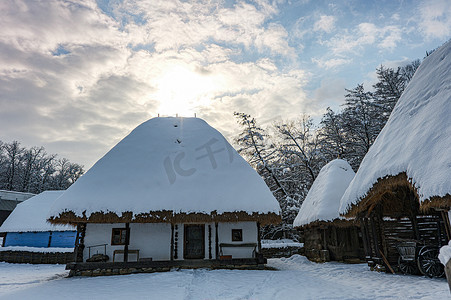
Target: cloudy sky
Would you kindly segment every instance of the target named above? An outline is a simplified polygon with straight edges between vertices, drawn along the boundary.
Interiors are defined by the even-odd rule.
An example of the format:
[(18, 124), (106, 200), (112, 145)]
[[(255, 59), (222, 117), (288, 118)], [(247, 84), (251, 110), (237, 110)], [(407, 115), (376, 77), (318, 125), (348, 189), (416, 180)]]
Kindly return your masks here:
[(232, 112), (245, 112), (254, 116), (265, 126), (276, 120), (296, 118), (304, 113), (319, 118), (328, 106), (337, 109), (343, 101), (344, 88), (352, 88), (362, 81), (369, 90), (375, 79), (374, 69), (381, 64), (395, 67), (424, 56), (425, 52), (440, 46), (451, 37), (451, 0), (404, 1), (400, 0), (366, 0), (321, 1), (317, 0), (195, 1), (145, 0), (23, 1), (1, 0), (0, 8), (0, 140), (7, 142), (18, 140), (25, 146), (44, 146), (49, 153), (56, 153), (88, 168), (138, 124), (158, 115), (200, 116), (228, 137), (232, 138), (237, 126)]

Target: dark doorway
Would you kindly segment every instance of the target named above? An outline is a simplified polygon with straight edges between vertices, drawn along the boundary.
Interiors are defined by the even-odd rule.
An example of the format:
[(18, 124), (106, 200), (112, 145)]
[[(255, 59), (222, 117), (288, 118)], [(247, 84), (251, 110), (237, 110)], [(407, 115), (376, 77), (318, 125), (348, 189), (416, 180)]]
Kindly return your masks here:
[(184, 259), (203, 259), (205, 256), (205, 227), (202, 223), (201, 225), (184, 225)]

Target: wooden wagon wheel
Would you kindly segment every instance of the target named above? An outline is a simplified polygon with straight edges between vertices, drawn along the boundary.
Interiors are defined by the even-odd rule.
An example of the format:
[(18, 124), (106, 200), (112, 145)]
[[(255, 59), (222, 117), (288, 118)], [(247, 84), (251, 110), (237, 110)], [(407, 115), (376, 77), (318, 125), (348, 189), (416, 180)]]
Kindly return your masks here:
[(419, 273), (419, 271), (414, 261), (407, 261), (402, 259), (400, 255), (398, 258), (398, 267), (400, 272), (407, 275), (415, 275)]
[(417, 261), (418, 268), (422, 274), (427, 276), (431, 278), (434, 277), (444, 277), (444, 269), (443, 265), (439, 262), (438, 255), (439, 251), (437, 247), (427, 246), (423, 246), (420, 250), (418, 254)]

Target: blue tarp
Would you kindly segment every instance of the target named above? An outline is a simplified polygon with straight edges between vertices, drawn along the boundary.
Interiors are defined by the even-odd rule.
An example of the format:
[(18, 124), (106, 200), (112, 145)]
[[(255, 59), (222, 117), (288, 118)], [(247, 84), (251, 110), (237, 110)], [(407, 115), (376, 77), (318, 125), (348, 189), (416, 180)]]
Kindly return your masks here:
[(55, 231), (53, 232), (8, 232), (5, 238), (4, 245), (7, 246), (16, 246), (39, 247), (64, 247), (71, 248), (75, 246), (76, 231)]

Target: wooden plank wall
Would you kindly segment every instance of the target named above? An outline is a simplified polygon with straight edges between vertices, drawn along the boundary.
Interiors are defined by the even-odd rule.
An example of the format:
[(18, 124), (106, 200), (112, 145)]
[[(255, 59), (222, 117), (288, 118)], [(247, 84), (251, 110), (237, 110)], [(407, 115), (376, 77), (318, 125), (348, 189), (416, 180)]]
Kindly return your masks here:
[[(416, 238), (413, 222), (410, 218), (404, 217), (398, 219), (384, 218), (379, 222), (378, 218), (374, 220), (376, 226), (376, 230), (382, 230), (383, 235), (380, 245), (387, 259), (391, 265), (396, 267), (399, 255), (396, 246), (401, 240), (415, 240)], [(420, 241), (426, 245), (442, 246), (447, 243), (446, 233), (443, 220), (439, 214), (433, 214), (429, 215), (417, 215), (416, 218)], [(374, 242), (373, 241), (371, 251), (373, 255), (378, 256), (374, 246)]]
[(386, 257), (391, 265), (396, 267), (399, 255), (396, 246), (399, 242), (399, 239), (415, 239), (412, 221), (408, 218), (405, 217), (398, 220), (396, 219), (392, 219), (388, 220), (386, 217), (383, 221), (384, 225), (384, 233), (385, 241), (386, 245), (384, 253), (386, 253)]
[(417, 218), (418, 226), (419, 231), (421, 240), (428, 244), (439, 246), (444, 246), (442, 245), (448, 244), (445, 227), (444, 221), (439, 213), (431, 215), (419, 215), (415, 218)]

